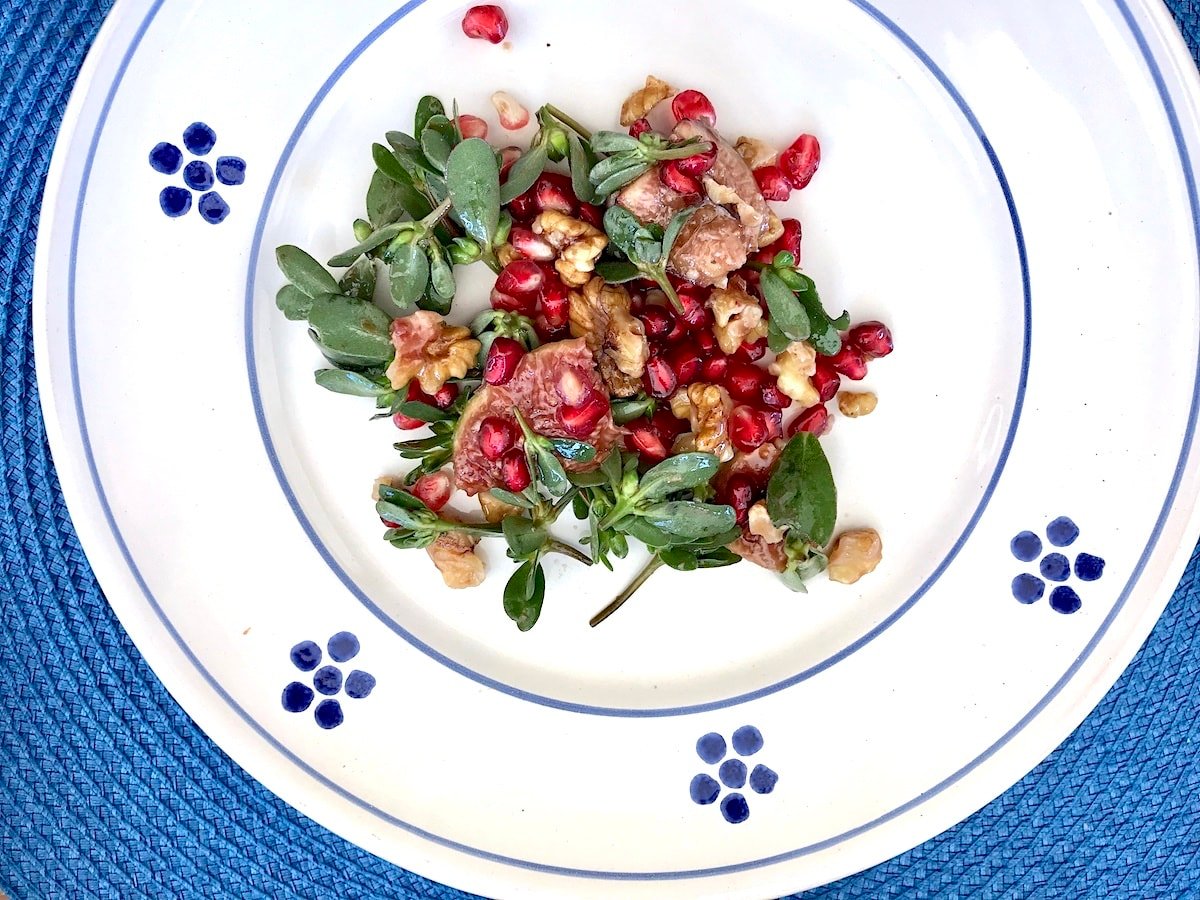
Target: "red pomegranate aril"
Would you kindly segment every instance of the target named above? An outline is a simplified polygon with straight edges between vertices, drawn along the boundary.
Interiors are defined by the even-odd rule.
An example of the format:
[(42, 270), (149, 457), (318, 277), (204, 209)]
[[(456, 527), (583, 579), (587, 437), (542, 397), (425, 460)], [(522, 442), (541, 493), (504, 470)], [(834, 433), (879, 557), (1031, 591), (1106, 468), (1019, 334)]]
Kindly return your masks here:
[(773, 409), (761, 410), (768, 427), (768, 435), (767, 440), (774, 440), (783, 436), (783, 427), (782, 423), (783, 415), (781, 410)]
[(597, 205), (585, 203), (580, 203), (579, 210), (577, 214), (579, 219), (596, 228), (603, 230), (603, 220), (604, 210)]
[(662, 183), (672, 190), (682, 195), (689, 196), (699, 195), (701, 188), (699, 181), (681, 171), (676, 161), (670, 161), (660, 166), (659, 173)]
[(888, 355), (894, 350), (894, 342), (890, 331), (887, 326), (880, 322), (873, 320), (859, 324), (850, 329), (848, 337), (849, 342), (860, 350), (869, 358), (880, 358)]
[(836, 397), (841, 385), (841, 377), (833, 367), (828, 357), (818, 357), (814, 374), (810, 377), (810, 381), (818, 393), (822, 403), (828, 402)]
[(509, 25), (506, 15), (501, 7), (497, 5), (478, 5), (470, 8), (464, 16), (462, 23), (462, 30), (467, 37), (486, 40), (494, 44), (498, 44), (503, 41), (507, 33)]
[(524, 222), (529, 222), (537, 215), (540, 210), (538, 206), (534, 188), (530, 188), (529, 190), (510, 201), (508, 208), (515, 221)]
[(540, 175), (533, 188), (537, 206), (540, 211), (555, 210), (573, 216), (578, 211), (578, 201), (574, 196), (569, 178), (558, 173), (547, 172)]
[[(432, 406), (436, 405), (436, 399), (422, 391), (417, 380), (415, 378), (407, 384), (405, 400), (420, 402)], [(413, 418), (397, 412), (393, 417), (393, 421), (397, 428), (404, 430), (412, 430), (424, 427), (427, 423), (419, 419)]]
[(801, 190), (809, 184), (817, 171), (821, 160), (821, 151), (818, 139), (810, 134), (803, 134), (779, 157), (779, 166), (794, 189)]
[(763, 384), (766, 373), (750, 363), (735, 358), (730, 364), (724, 383), (732, 398), (738, 401), (746, 403), (757, 403)]
[(514, 131), (524, 128), (530, 121), (530, 111), (511, 95), (503, 91), (496, 91), (491, 98), (491, 102), (498, 115), (501, 126), (506, 130)]
[(738, 473), (732, 476), (727, 483), (723, 492), (723, 500), (734, 509), (737, 524), (745, 526), (748, 519), (748, 512), (754, 501), (755, 491), (755, 485), (752, 479), (747, 475)]
[(459, 396), (459, 389), (458, 385), (451, 383), (447, 383), (434, 394), (432, 398), (437, 408), (444, 410), (449, 408)]
[(676, 418), (669, 408), (660, 408), (655, 411), (651, 419), (654, 428), (666, 445), (670, 446), (675, 439), (689, 430), (688, 420)]
[(490, 296), (490, 304), (492, 308), (499, 311), (519, 313), (525, 315), (532, 315), (536, 306), (536, 295), (527, 295), (520, 297), (511, 296), (493, 287)]
[(493, 341), (486, 358), (484, 369), (484, 380), (490, 385), (501, 385), (507, 383), (513, 376), (518, 364), (525, 353), (524, 347), (514, 339), (503, 337), (497, 337)]
[(531, 478), (525, 454), (522, 449), (511, 449), (502, 457), (500, 477), (503, 487), (513, 493), (521, 493), (531, 484)]
[(707, 359), (702, 366), (701, 377), (705, 383), (714, 384), (723, 383), (727, 376), (730, 363), (729, 357), (719, 355)]
[(802, 226), (799, 220), (792, 218), (782, 219), (783, 234), (772, 246), (778, 245), (780, 249), (784, 249), (793, 254), (798, 263), (801, 255)]
[(512, 167), (522, 154), (521, 148), (514, 146), (507, 146), (500, 150), (501, 157), (499, 173), (501, 183), (506, 182), (508, 174)]
[(569, 324), (570, 293), (568, 289), (559, 279), (555, 278), (554, 281), (548, 281), (544, 286), (541, 297), (542, 312), (548, 325), (556, 330)]
[(509, 242), (515, 250), (528, 260), (541, 261), (549, 261), (556, 258), (556, 253), (553, 247), (541, 237), (535, 234), (528, 228), (514, 225), (510, 231)]
[(672, 313), (671, 329), (661, 339), (662, 343), (669, 344), (676, 343), (687, 336), (689, 329), (687, 323), (679, 316)]
[(736, 352), (736, 356), (740, 359), (750, 362), (756, 362), (760, 360), (765, 356), (767, 349), (767, 342), (766, 337), (753, 342), (745, 342), (740, 346)]
[(713, 332), (709, 328), (695, 332), (693, 335), (693, 340), (698, 351), (703, 359), (706, 360), (719, 352), (718, 342)]
[(694, 178), (699, 178), (708, 173), (713, 167), (717, 154), (717, 149), (715, 145), (711, 145), (708, 151), (679, 160), (674, 163), (675, 167), (684, 175)]
[(495, 416), (491, 416), (484, 419), (480, 426), (478, 440), (481, 451), (486, 458), (493, 461), (498, 460), (515, 445), (516, 437), (516, 432), (512, 424), (506, 420)]
[(701, 92), (694, 90), (685, 90), (678, 93), (672, 101), (671, 106), (672, 113), (677, 121), (688, 119), (701, 120), (713, 128), (716, 124), (716, 115), (714, 107), (708, 98)]
[(488, 125), (486, 121), (479, 117), (468, 114), (460, 114), (458, 117), (458, 124), (459, 130), (464, 139), (475, 137), (483, 139), (486, 139), (488, 134)]
[(843, 341), (843, 345), (839, 353), (829, 358), (830, 364), (837, 373), (853, 381), (863, 380), (867, 373), (867, 358), (860, 349), (847, 341)]
[(431, 510), (436, 512), (442, 509), (448, 501), (453, 489), (450, 479), (446, 474), (439, 472), (421, 476), (409, 490), (411, 494), (421, 501)]
[(424, 421), (407, 416), (402, 413), (397, 412), (392, 417), (393, 422), (396, 427), (401, 430), (413, 430), (421, 428), (427, 424)]
[(542, 343), (546, 344), (570, 338), (569, 328), (566, 324), (558, 325), (551, 323), (545, 314), (539, 312), (533, 319), (534, 329)]
[(703, 364), (703, 360), (695, 347), (689, 344), (678, 344), (667, 351), (666, 359), (675, 375), (679, 385), (686, 385), (692, 383), (700, 374)]
[(772, 201), (785, 201), (789, 199), (791, 191), (791, 184), (782, 170), (777, 166), (770, 165), (756, 169), (753, 173), (756, 181), (765, 199)]
[(751, 452), (759, 448), (767, 441), (770, 427), (763, 413), (749, 406), (742, 405), (734, 408), (729, 418), (729, 435), (735, 447), (744, 452)]
[(624, 441), (626, 449), (637, 453), (646, 461), (652, 463), (661, 462), (667, 458), (669, 451), (667, 444), (659, 434), (650, 420), (643, 418), (634, 421), (628, 424)]
[(563, 404), (570, 406), (576, 406), (585, 403), (596, 391), (592, 386), (591, 376), (582, 369), (574, 366), (568, 366), (558, 373), (554, 385), (555, 393)]
[(787, 431), (788, 436), (792, 437), (802, 432), (814, 434), (820, 437), (829, 432), (831, 424), (828, 410), (822, 403), (802, 411), (789, 425)]
[(772, 377), (767, 377), (762, 385), (760, 393), (760, 405), (773, 409), (781, 410), (789, 408), (792, 404), (792, 399), (781, 391), (776, 380)]
[(542, 288), (545, 279), (542, 270), (535, 261), (528, 259), (519, 259), (511, 262), (502, 270), (497, 278), (495, 285), (496, 290), (513, 297), (520, 298), (536, 296)]
[(582, 439), (590, 436), (600, 422), (609, 413), (610, 407), (607, 397), (598, 392), (591, 392), (580, 404), (572, 406), (563, 405), (558, 408), (557, 417), (564, 430), (572, 437)]
[(653, 129), (650, 123), (644, 116), (634, 121), (629, 127), (628, 132), (630, 136), (637, 138)]
[(663, 357), (653, 353), (647, 362), (644, 378), (647, 391), (651, 396), (660, 399), (669, 397), (675, 390), (678, 385), (678, 378), (672, 367)]
[(709, 314), (706, 304), (705, 299), (694, 291), (685, 288), (677, 291), (683, 309), (682, 313), (677, 314), (677, 318), (681, 320), (689, 331), (696, 331), (709, 326)]
[(659, 306), (647, 306), (642, 310), (640, 317), (643, 323), (647, 338), (653, 340), (665, 337), (671, 330), (674, 324), (674, 317), (669, 310)]

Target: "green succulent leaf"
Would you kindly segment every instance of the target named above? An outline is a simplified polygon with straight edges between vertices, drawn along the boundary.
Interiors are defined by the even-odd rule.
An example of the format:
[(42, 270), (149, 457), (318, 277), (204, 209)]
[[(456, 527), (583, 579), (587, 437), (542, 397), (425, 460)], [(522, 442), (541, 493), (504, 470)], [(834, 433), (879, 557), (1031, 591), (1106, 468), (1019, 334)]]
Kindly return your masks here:
[(381, 385), (374, 380), (362, 374), (339, 369), (322, 369), (314, 373), (315, 380), (318, 385), (332, 392), (352, 396), (377, 398), (392, 392), (389, 385)]
[(350, 266), (362, 255), (392, 241), (403, 232), (410, 230), (414, 227), (411, 223), (394, 223), (376, 230), (365, 240), (348, 250), (334, 256), (328, 261), (328, 265), (334, 267)]
[(318, 261), (301, 249), (292, 245), (284, 245), (277, 248), (276, 253), (277, 264), (284, 275), (292, 285), (309, 297), (314, 298), (322, 294), (338, 293), (339, 289), (336, 280)]
[(399, 247), (393, 255), (389, 267), (389, 285), (392, 299), (401, 310), (411, 308), (423, 295), (430, 276), (430, 268), (428, 259), (424, 251), (416, 245), (410, 243)]
[(638, 511), (638, 516), (653, 526), (675, 538), (683, 538), (685, 543), (728, 532), (736, 523), (736, 516), (731, 506), (707, 504), (691, 501), (668, 501)]
[(720, 468), (720, 461), (715, 455), (706, 453), (684, 453), (669, 458), (650, 469), (642, 478), (636, 497), (642, 502), (660, 500), (672, 494), (691, 489), (709, 483)]
[(448, 155), (447, 168), (447, 184), (453, 207), (468, 234), (485, 247), (491, 247), (498, 227), (501, 209), (499, 175), (494, 153), (487, 142), (478, 138), (470, 138), (457, 145)]
[(276, 305), (282, 311), (286, 318), (292, 321), (303, 321), (307, 319), (312, 303), (312, 298), (299, 288), (289, 283), (280, 288), (276, 296)]
[(321, 346), (334, 353), (380, 365), (388, 364), (395, 354), (390, 339), (392, 319), (384, 311), (367, 301), (335, 294), (323, 294), (314, 298), (308, 319), (310, 328)]
[(500, 189), (500, 200), (502, 204), (507, 204), (530, 189), (544, 170), (548, 162), (547, 150), (543, 145), (536, 145), (517, 159), (509, 171), (507, 179)]
[(362, 257), (344, 273), (339, 281), (340, 292), (344, 295), (367, 301), (373, 301), (377, 280), (375, 261), (367, 257)]
[(794, 533), (820, 546), (827, 544), (831, 538), (836, 524), (837, 512), (836, 488), (830, 465), (817, 437), (808, 433), (800, 433), (791, 439), (783, 451), (768, 485), (767, 498), (767, 511), (773, 523), (778, 527), (789, 527)]
[(503, 606), (506, 614), (517, 626), (520, 631), (525, 632), (533, 628), (540, 616), (544, 599), (545, 587), (545, 579), (543, 570), (538, 560), (532, 559), (520, 565), (506, 585), (503, 596)]

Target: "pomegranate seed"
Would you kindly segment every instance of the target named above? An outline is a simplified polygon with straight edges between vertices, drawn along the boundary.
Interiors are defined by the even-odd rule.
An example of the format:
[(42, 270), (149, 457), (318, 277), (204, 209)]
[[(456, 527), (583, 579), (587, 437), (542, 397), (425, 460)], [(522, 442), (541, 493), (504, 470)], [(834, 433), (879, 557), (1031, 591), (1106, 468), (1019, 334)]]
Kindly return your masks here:
[(508, 174), (512, 167), (522, 154), (522, 150), (516, 146), (509, 146), (501, 149), (500, 175), (500, 179), (502, 183), (506, 181)]
[(564, 430), (571, 436), (580, 439), (588, 437), (609, 412), (610, 406), (607, 397), (598, 392), (591, 392), (580, 405), (569, 406), (563, 405), (558, 408), (557, 417)]
[(470, 8), (464, 16), (462, 23), (462, 30), (467, 37), (486, 40), (496, 45), (505, 39), (508, 29), (508, 20), (502, 8), (496, 5), (478, 5)]
[(437, 408), (444, 410), (449, 408), (456, 400), (459, 394), (459, 388), (457, 384), (447, 383), (434, 394), (432, 399)]
[(767, 340), (763, 338), (753, 342), (745, 342), (740, 346), (736, 352), (737, 358), (750, 362), (756, 362), (760, 360), (765, 356), (767, 349)]
[(640, 316), (644, 326), (647, 338), (653, 340), (665, 337), (671, 330), (674, 324), (674, 316), (665, 308), (658, 306), (646, 306)]
[(739, 473), (732, 476), (727, 483), (723, 492), (725, 502), (732, 507), (735, 513), (737, 523), (743, 527), (747, 524), (749, 508), (753, 505), (755, 492), (755, 485), (753, 481), (748, 475)]
[(636, 138), (652, 130), (650, 122), (644, 117), (636, 120), (631, 124), (628, 130), (629, 135)]
[(828, 402), (836, 396), (841, 386), (841, 377), (834, 369), (828, 357), (818, 357), (815, 372), (810, 379), (813, 386), (817, 391), (822, 403)]
[(507, 92), (497, 91), (491, 97), (491, 101), (498, 114), (501, 126), (507, 130), (518, 130), (525, 127), (530, 122), (530, 114), (528, 110)]
[(520, 259), (511, 262), (499, 273), (494, 288), (501, 293), (520, 299), (536, 296), (542, 288), (544, 281), (543, 271), (534, 260)]
[(822, 404), (808, 408), (800, 413), (788, 426), (787, 433), (790, 438), (801, 432), (816, 434), (819, 438), (830, 431), (831, 421), (827, 408)]
[(783, 235), (772, 246), (779, 245), (779, 249), (789, 251), (799, 263), (801, 254), (802, 226), (799, 220), (792, 218), (782, 219)]
[(568, 325), (553, 325), (544, 314), (537, 314), (533, 320), (533, 324), (540, 341), (544, 344), (568, 339), (570, 335)]
[(584, 404), (596, 392), (591, 384), (589, 376), (584, 370), (574, 366), (568, 366), (559, 373), (555, 382), (555, 392), (562, 403), (568, 406), (576, 406)]
[(557, 277), (554, 281), (548, 281), (543, 289), (541, 297), (542, 311), (548, 326), (555, 329), (561, 328), (569, 324), (570, 293), (568, 289)]
[(773, 409), (769, 409), (761, 411), (768, 425), (768, 435), (767, 440), (774, 440), (783, 436), (783, 432), (782, 419), (783, 415), (781, 410)]
[(512, 425), (504, 419), (493, 416), (485, 418), (481, 424), (478, 436), (478, 440), (481, 451), (487, 459), (494, 461), (498, 460), (514, 446), (516, 439), (516, 434)]
[(536, 295), (528, 295), (518, 298), (504, 293), (493, 287), (490, 297), (490, 304), (493, 309), (506, 312), (514, 312), (526, 315), (531, 315), (536, 305)]
[(596, 228), (603, 230), (603, 220), (604, 210), (597, 205), (585, 203), (580, 203), (578, 214), (578, 218), (590, 225)]
[(686, 90), (677, 94), (672, 101), (671, 106), (672, 113), (677, 121), (688, 119), (701, 120), (713, 128), (716, 124), (716, 114), (713, 105), (703, 93), (695, 90)]
[(518, 364), (526, 352), (521, 344), (511, 338), (497, 337), (493, 341), (486, 358), (484, 369), (484, 380), (491, 385), (502, 385), (511, 380)]
[(628, 424), (624, 441), (627, 450), (638, 453), (645, 461), (652, 463), (660, 462), (666, 459), (669, 453), (666, 443), (659, 434), (650, 420), (642, 418)]
[(751, 407), (742, 405), (734, 408), (730, 416), (729, 425), (729, 434), (735, 447), (744, 452), (751, 452), (762, 446), (768, 438), (770, 427), (763, 413)]
[[(405, 399), (409, 401), (416, 401), (432, 406), (436, 406), (436, 399), (421, 390), (418, 381), (414, 379), (407, 386)], [(405, 430), (412, 430), (424, 427), (427, 423), (421, 420), (409, 417), (401, 413), (395, 413), (392, 420), (398, 429)]]
[(888, 355), (894, 350), (894, 342), (890, 331), (886, 325), (877, 321), (868, 321), (855, 326), (850, 331), (848, 337), (850, 343), (860, 349), (867, 358), (880, 358)]
[(670, 410), (665, 408), (659, 408), (653, 415), (651, 420), (656, 431), (662, 439), (668, 446), (672, 444), (676, 438), (689, 430), (689, 424), (687, 420), (676, 418)]
[(688, 332), (688, 328), (687, 324), (682, 318), (677, 315), (672, 314), (671, 327), (667, 334), (662, 337), (662, 342), (668, 344), (676, 343), (684, 338)]
[(681, 171), (676, 161), (669, 161), (660, 166), (659, 172), (662, 183), (672, 190), (682, 195), (688, 196), (699, 195), (702, 186), (697, 180)]
[(531, 484), (531, 478), (525, 454), (522, 449), (512, 449), (505, 454), (502, 459), (500, 476), (503, 487), (513, 493), (521, 493)]
[(578, 202), (573, 193), (569, 177), (557, 173), (546, 172), (541, 175), (535, 183), (533, 189), (539, 211), (554, 210), (573, 216), (578, 211)]
[(661, 399), (668, 397), (673, 393), (678, 385), (678, 379), (675, 372), (665, 359), (656, 354), (652, 354), (647, 362), (644, 379), (647, 391), (651, 396)]
[(396, 427), (401, 430), (414, 430), (424, 427), (427, 423), (415, 418), (410, 417), (398, 412), (393, 415), (393, 422)]
[(702, 358), (706, 360), (719, 352), (718, 343), (714, 333), (710, 330), (702, 330), (697, 332), (693, 336), (693, 340)]
[(510, 201), (508, 208), (515, 221), (526, 222), (531, 221), (539, 211), (533, 187)]
[(439, 511), (447, 504), (452, 492), (452, 485), (450, 479), (446, 474), (439, 472), (420, 477), (410, 489), (410, 493), (421, 501), (432, 511)]
[(853, 381), (863, 380), (867, 373), (867, 360), (861, 349), (845, 341), (839, 353), (829, 358), (830, 364), (837, 373)]
[(779, 166), (794, 189), (801, 190), (809, 184), (818, 169), (821, 158), (821, 151), (818, 139), (810, 134), (803, 134), (779, 157)]
[(675, 374), (678, 385), (686, 385), (692, 383), (700, 374), (703, 364), (703, 360), (695, 347), (689, 344), (679, 344), (667, 351), (666, 360)]
[(781, 410), (786, 409), (792, 405), (792, 399), (780, 390), (776, 379), (768, 377), (762, 385), (759, 400), (761, 405), (771, 409)]
[(792, 187), (790, 183), (782, 170), (776, 166), (765, 166), (753, 171), (755, 179), (765, 199), (773, 201), (785, 201), (789, 198)]
[(730, 364), (725, 381), (725, 385), (732, 398), (743, 403), (753, 403), (757, 401), (764, 382), (765, 373), (751, 363), (735, 358)]
[(688, 331), (695, 331), (705, 328), (709, 325), (709, 314), (704, 297), (697, 294), (694, 289), (685, 288), (677, 291), (684, 311), (676, 316), (683, 322)]
[(509, 242), (517, 252), (527, 260), (542, 261), (549, 261), (556, 258), (556, 253), (554, 249), (549, 243), (526, 227), (515, 225), (510, 229)]
[(679, 172), (693, 178), (699, 178), (708, 173), (713, 167), (717, 153), (716, 145), (712, 145), (708, 151), (679, 160), (674, 163)]
[(712, 384), (718, 384), (723, 382), (726, 378), (730, 362), (729, 357), (719, 355), (710, 358), (704, 362), (701, 372), (701, 376), (704, 382)]
[(487, 122), (476, 116), (468, 114), (460, 114), (457, 121), (459, 129), (464, 139), (471, 138), (477, 138), (486, 139), (488, 132), (488, 126)]

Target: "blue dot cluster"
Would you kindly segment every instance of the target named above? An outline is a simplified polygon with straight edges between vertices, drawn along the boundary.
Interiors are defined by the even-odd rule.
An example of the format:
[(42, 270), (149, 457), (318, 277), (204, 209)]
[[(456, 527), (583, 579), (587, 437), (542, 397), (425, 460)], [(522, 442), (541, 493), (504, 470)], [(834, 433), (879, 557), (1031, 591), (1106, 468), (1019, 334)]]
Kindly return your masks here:
[(313, 672), (311, 685), (295, 680), (283, 688), (282, 706), (287, 712), (298, 713), (307, 711), (312, 705), (318, 693), (329, 698), (318, 703), (314, 711), (314, 718), (319, 727), (328, 730), (343, 724), (344, 715), (340, 702), (333, 698), (343, 691), (350, 699), (363, 699), (370, 695), (376, 685), (376, 678), (365, 671), (355, 670), (344, 676), (338, 665), (321, 665), (326, 651), (334, 663), (347, 663), (360, 652), (360, 642), (351, 632), (340, 632), (330, 638), (324, 651), (314, 641), (304, 641), (291, 648), (290, 659), (294, 666), (302, 672)]
[[(1021, 604), (1031, 605), (1042, 599), (1049, 583), (1055, 584), (1050, 593), (1049, 606), (1056, 612), (1067, 615), (1078, 612), (1082, 607), (1082, 599), (1076, 590), (1068, 584), (1072, 574), (1081, 582), (1094, 582), (1102, 577), (1105, 565), (1103, 558), (1084, 552), (1076, 554), (1073, 565), (1069, 556), (1056, 550), (1043, 554), (1045, 547), (1041, 537), (1032, 531), (1022, 531), (1011, 540), (1010, 549), (1015, 559), (1027, 563), (1038, 561), (1038, 575), (1023, 573), (1016, 576), (1010, 585), (1013, 595)], [(1072, 546), (1080, 536), (1080, 528), (1069, 518), (1064, 516), (1051, 521), (1045, 531), (1047, 541), (1052, 547), (1063, 549)]]
[(779, 775), (765, 765), (758, 764), (750, 771), (743, 759), (759, 752), (765, 744), (761, 732), (753, 726), (747, 725), (736, 730), (731, 737), (732, 748), (739, 758), (726, 758), (728, 746), (724, 737), (716, 732), (705, 734), (696, 742), (696, 753), (702, 761), (710, 765), (719, 765), (716, 778), (704, 773), (698, 774), (690, 782), (690, 797), (698, 805), (712, 805), (720, 796), (723, 786), (732, 790), (721, 801), (719, 807), (725, 820), (732, 824), (740, 824), (750, 817), (749, 803), (743, 791), (747, 784), (754, 793), (764, 795), (773, 792)]
[[(174, 185), (163, 188), (159, 196), (160, 207), (166, 216), (174, 218), (187, 214), (193, 207), (193, 191), (201, 194), (194, 204), (201, 218), (212, 224), (218, 224), (226, 218), (230, 211), (229, 205), (218, 192), (213, 189), (216, 183), (228, 186), (242, 185), (245, 181), (246, 163), (240, 157), (228, 156), (217, 157), (214, 166), (201, 159), (194, 159), (184, 164), (184, 153), (177, 145), (167, 142), (160, 142), (151, 149), (149, 156), (150, 167), (163, 175), (174, 175), (181, 170), (185, 188)], [(201, 157), (208, 155), (216, 145), (216, 135), (212, 128), (202, 122), (194, 122), (184, 130), (181, 143), (192, 156)]]

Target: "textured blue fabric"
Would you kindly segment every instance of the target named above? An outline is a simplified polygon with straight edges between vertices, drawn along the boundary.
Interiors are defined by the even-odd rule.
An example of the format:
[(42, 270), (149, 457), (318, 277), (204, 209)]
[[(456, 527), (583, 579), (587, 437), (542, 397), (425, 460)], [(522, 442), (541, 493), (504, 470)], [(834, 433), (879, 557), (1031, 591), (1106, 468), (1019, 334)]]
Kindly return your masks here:
[[(208, 740), (168, 696), (111, 615), (74, 536), (47, 451), (34, 378), (30, 329), (31, 276), (40, 196), (54, 136), (79, 66), (111, 0), (4, 0), (0, 16), (0, 268), (0, 439), (5, 463), (0, 503), (0, 887), (16, 898), (306, 897), (457, 897), (463, 895), (383, 863), (312, 823), (260, 787)], [(808, 899), (901, 897), (1127, 898), (1200, 896), (1200, 766), (1193, 748), (1200, 746), (1200, 558), (1196, 554), (1167, 612), (1129, 670), (1084, 725), (1032, 774), (967, 822), (883, 866), (805, 895)], [(1200, 31), (1200, 8), (1194, 0), (1168, 0), (1196, 52)]]

